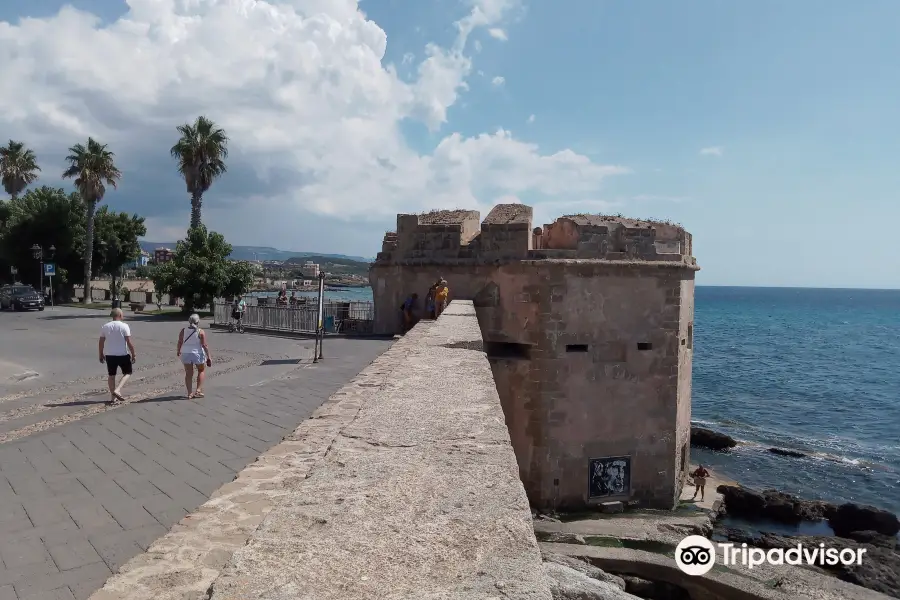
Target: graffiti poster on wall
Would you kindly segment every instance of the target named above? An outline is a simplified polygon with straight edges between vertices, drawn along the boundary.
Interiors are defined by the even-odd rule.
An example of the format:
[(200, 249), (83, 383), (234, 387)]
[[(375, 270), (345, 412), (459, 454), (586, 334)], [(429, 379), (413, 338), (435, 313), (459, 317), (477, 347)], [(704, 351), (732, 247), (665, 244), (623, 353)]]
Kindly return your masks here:
[(589, 498), (629, 495), (630, 491), (630, 479), (631, 457), (625, 456), (589, 459)]

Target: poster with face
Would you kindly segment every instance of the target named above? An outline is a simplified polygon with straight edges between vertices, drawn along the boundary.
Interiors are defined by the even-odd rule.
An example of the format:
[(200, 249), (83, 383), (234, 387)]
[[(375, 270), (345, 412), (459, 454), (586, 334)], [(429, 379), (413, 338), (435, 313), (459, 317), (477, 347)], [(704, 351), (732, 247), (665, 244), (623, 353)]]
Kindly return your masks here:
[(627, 496), (630, 492), (630, 476), (631, 458), (625, 456), (591, 459), (589, 463), (589, 498), (617, 496)]

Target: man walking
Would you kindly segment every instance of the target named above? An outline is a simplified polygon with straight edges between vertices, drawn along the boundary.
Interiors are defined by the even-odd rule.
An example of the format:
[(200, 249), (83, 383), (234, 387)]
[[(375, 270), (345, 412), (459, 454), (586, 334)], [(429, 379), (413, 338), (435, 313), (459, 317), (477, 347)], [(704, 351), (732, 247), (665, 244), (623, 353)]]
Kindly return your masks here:
[[(101, 363), (106, 363), (108, 375), (108, 386), (111, 396), (110, 404), (126, 401), (120, 394), (121, 390), (132, 374), (132, 366), (136, 357), (129, 326), (123, 322), (123, 311), (118, 308), (114, 308), (111, 313), (112, 320), (102, 326), (99, 341), (99, 359)], [(116, 384), (116, 374), (120, 368), (123, 376), (117, 387)]]

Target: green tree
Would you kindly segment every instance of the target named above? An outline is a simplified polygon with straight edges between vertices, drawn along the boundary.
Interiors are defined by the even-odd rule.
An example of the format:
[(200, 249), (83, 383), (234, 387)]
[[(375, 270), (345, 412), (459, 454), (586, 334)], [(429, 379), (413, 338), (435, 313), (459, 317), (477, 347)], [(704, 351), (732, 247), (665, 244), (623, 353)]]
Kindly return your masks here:
[(83, 260), (85, 210), (81, 197), (76, 193), (67, 194), (63, 189), (43, 186), (29, 191), (7, 203), (8, 219), (4, 235), (0, 240), (0, 249), (6, 263), (0, 275), (5, 278), (9, 275), (9, 266), (17, 267), (20, 280), (40, 286), (40, 275), (38, 262), (33, 257), (31, 248), (35, 243), (47, 250), (52, 246), (56, 248), (53, 260), (57, 265), (54, 284), (68, 288), (69, 292), (64, 296), (70, 296), (74, 281), (70, 274), (77, 273)]
[(38, 174), (41, 170), (37, 163), (36, 154), (25, 146), (23, 142), (9, 140), (7, 146), (0, 148), (0, 181), (3, 187), (12, 199), (16, 198), (32, 183), (37, 180)]
[(106, 146), (89, 137), (87, 145), (77, 144), (69, 149), (70, 153), (66, 159), (70, 166), (63, 172), (63, 178), (74, 178), (74, 182), (85, 204), (86, 212), (84, 267), (85, 290), (84, 303), (89, 302), (92, 270), (95, 213), (98, 202), (102, 201), (106, 191), (106, 184), (116, 188), (122, 174), (115, 165), (113, 153)]
[(253, 282), (253, 269), (250, 263), (246, 261), (230, 261), (228, 269), (228, 280), (222, 292), (218, 297), (228, 297), (241, 296), (245, 294), (251, 289)]
[(202, 196), (211, 186), (213, 181), (226, 172), (224, 160), (228, 155), (228, 139), (224, 130), (216, 126), (214, 122), (204, 116), (199, 116), (193, 124), (188, 123), (177, 127), (181, 137), (170, 150), (171, 156), (178, 161), (179, 173), (184, 177), (187, 189), (191, 196), (191, 211), (190, 228), (195, 228), (201, 225)]
[(115, 274), (119, 273), (125, 265), (135, 260), (140, 254), (139, 238), (146, 235), (146, 227), (144, 223), (144, 218), (135, 214), (119, 213), (109, 210), (107, 206), (101, 206), (95, 214), (94, 237), (94, 256), (92, 260), (100, 273)]
[(205, 226), (201, 224), (188, 230), (187, 239), (178, 242), (173, 260), (154, 267), (151, 277), (156, 290), (183, 299), (182, 312), (189, 314), (202, 307), (211, 306), (214, 300), (227, 294), (235, 294), (247, 292), (252, 282), (252, 272), (249, 264), (229, 261), (228, 257), (232, 251), (232, 246), (226, 242), (223, 236), (215, 232), (208, 232)]

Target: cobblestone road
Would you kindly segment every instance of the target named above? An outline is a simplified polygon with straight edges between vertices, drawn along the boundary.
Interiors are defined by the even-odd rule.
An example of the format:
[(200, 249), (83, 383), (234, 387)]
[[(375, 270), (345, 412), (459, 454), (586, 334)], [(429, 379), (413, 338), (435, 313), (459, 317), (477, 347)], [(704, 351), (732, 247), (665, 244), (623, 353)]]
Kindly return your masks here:
[(0, 315), (2, 341), (0, 369), (0, 489), (0, 600), (84, 599), (101, 586), (107, 577), (128, 560), (143, 551), (186, 514), (195, 510), (218, 488), (292, 430), (330, 396), (388, 347), (388, 341), (339, 339), (326, 341), (326, 360), (312, 365), (311, 342), (258, 336), (210, 332), (211, 350), (216, 361), (202, 400), (184, 400), (181, 373), (170, 338), (177, 337), (179, 323), (131, 322), (140, 358), (133, 383), (125, 388), (129, 403), (116, 407), (105, 406), (105, 374), (96, 359), (96, 338), (105, 317), (75, 308), (37, 313)]

